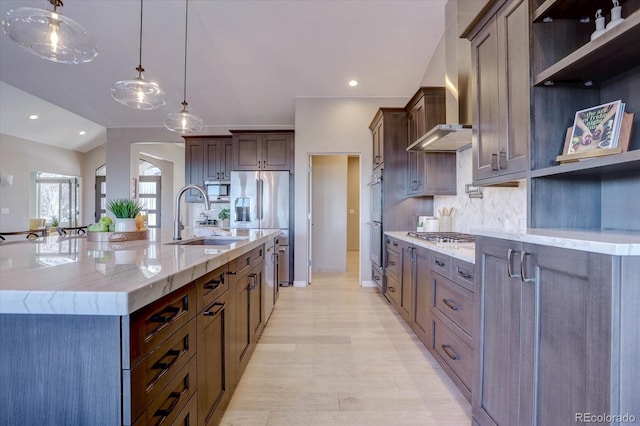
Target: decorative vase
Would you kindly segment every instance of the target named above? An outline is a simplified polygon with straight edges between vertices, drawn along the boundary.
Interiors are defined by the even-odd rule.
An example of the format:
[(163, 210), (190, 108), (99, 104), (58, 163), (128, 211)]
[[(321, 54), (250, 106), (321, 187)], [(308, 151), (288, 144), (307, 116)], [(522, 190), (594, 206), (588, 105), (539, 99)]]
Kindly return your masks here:
[(602, 10), (598, 9), (596, 13), (595, 18), (596, 30), (592, 33), (590, 38), (592, 41), (603, 34), (606, 30), (605, 29), (605, 19), (602, 15)]
[(619, 4), (618, 0), (613, 0), (613, 6), (614, 6), (611, 10), (611, 21), (606, 25), (606, 29), (607, 31), (613, 28), (618, 25), (624, 21), (624, 18), (621, 17), (621, 7)]
[(116, 218), (114, 228), (116, 232), (133, 232), (137, 231), (136, 222), (135, 218)]

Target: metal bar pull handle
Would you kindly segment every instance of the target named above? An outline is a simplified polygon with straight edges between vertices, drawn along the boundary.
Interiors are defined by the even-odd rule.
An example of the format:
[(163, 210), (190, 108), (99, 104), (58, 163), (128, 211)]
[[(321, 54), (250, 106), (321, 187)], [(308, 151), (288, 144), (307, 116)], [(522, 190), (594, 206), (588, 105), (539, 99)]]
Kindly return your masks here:
[(513, 274), (513, 256), (518, 253), (517, 251), (510, 249), (508, 249), (507, 258), (507, 273), (509, 278), (517, 278), (518, 276), (517, 274)]
[(256, 218), (259, 219), (261, 218), (260, 209), (261, 211), (261, 204), (262, 202), (261, 197), (262, 193), (261, 192), (260, 179), (256, 179), (256, 197), (257, 201), (256, 206)]
[(521, 266), (520, 275), (522, 282), (533, 282), (535, 281), (535, 277), (531, 278), (527, 278), (526, 275), (525, 268), (526, 260), (526, 256), (530, 256), (532, 254), (524, 251), (521, 254), (520, 260)]
[[(214, 317), (224, 310), (225, 304), (224, 302), (216, 302), (213, 304), (203, 312), (204, 317), (205, 316), (214, 316)], [(214, 310), (211, 309), (215, 307), (218, 309)]]
[(460, 309), (460, 306), (456, 305), (454, 301), (450, 299), (442, 299), (443, 303), (453, 310), (456, 311)]
[(247, 288), (250, 290), (252, 290), (256, 289), (257, 285), (257, 274), (255, 273), (253, 273), (248, 275), (252, 280), (252, 284)]
[(220, 276), (215, 278), (204, 284), (203, 283), (203, 288), (209, 290), (209, 292), (214, 290), (219, 286), (224, 284), (224, 274), (223, 272)]
[(446, 345), (442, 344), (441, 347), (442, 349), (451, 360), (456, 360), (460, 358), (453, 350), (450, 345)]
[(499, 170), (499, 166), (498, 155), (497, 153), (491, 153), (491, 170), (495, 171)]
[(264, 180), (260, 178), (260, 207), (259, 205), (260, 220), (264, 220)]

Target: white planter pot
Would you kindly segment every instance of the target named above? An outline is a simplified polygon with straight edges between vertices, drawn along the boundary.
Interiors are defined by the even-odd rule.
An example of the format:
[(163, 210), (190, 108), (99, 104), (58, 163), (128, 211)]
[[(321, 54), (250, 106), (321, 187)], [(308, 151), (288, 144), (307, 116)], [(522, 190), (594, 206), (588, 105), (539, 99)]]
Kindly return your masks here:
[(133, 232), (137, 231), (136, 223), (134, 218), (116, 218), (114, 227), (116, 232)]

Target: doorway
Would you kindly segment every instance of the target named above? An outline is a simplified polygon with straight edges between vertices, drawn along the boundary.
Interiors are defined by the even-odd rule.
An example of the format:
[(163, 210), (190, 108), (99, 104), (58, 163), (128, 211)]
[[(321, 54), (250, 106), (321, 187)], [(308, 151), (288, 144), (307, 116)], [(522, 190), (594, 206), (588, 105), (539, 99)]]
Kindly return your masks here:
[(309, 232), (309, 282), (310, 284), (314, 273), (351, 272), (359, 273), (360, 225), (360, 155), (338, 154), (309, 155), (309, 207)]

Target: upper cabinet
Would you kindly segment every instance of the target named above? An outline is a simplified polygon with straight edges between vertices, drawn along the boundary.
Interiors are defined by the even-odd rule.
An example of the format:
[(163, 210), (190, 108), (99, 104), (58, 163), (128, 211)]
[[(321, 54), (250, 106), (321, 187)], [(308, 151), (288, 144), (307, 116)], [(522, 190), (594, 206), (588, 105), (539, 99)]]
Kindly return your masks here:
[[(226, 181), (230, 180), (233, 147), (231, 137), (227, 136), (209, 137), (197, 136), (199, 137), (185, 137), (185, 184), (194, 184), (203, 187), (206, 181)], [(199, 191), (194, 190), (190, 190), (185, 193), (185, 202), (203, 202), (202, 196)]]
[(204, 153), (205, 157), (204, 166), (204, 181), (229, 181), (232, 168), (233, 155), (233, 145), (230, 137), (219, 137), (215, 138), (204, 138)]
[[(433, 152), (407, 151), (407, 195), (412, 196), (449, 195), (456, 195), (456, 152)], [(407, 146), (411, 145), (428, 131), (436, 125), (444, 123), (446, 119), (445, 106), (445, 89), (441, 87), (420, 87), (419, 89), (406, 106), (407, 122)]]
[(238, 131), (232, 131), (234, 150), (233, 170), (291, 170), (293, 152), (294, 136), (293, 131), (264, 132)]
[[(621, 1), (623, 22), (593, 40), (589, 39), (595, 28), (594, 19), (597, 9), (601, 9), (607, 23), (611, 21), (610, 10), (613, 3), (590, 0), (532, 0), (531, 19), (533, 48), (532, 65), (531, 183), (530, 188), (531, 206), (531, 226), (585, 229), (603, 229), (640, 231), (640, 220), (635, 215), (619, 214), (623, 212), (637, 211), (637, 198), (629, 195), (640, 192), (640, 45), (640, 0)], [(577, 162), (559, 164), (555, 158), (562, 153), (567, 129), (572, 125), (576, 111), (616, 100), (626, 103), (626, 111), (635, 114), (628, 151)], [(552, 208), (557, 214), (548, 214)]]
[(476, 185), (497, 184), (516, 179), (524, 178), (529, 166), (530, 112), (529, 29), (528, 1), (524, 0), (492, 1), (480, 16), (464, 34), (471, 40), (472, 82), (472, 90), (474, 94), (473, 119), (473, 180)]

